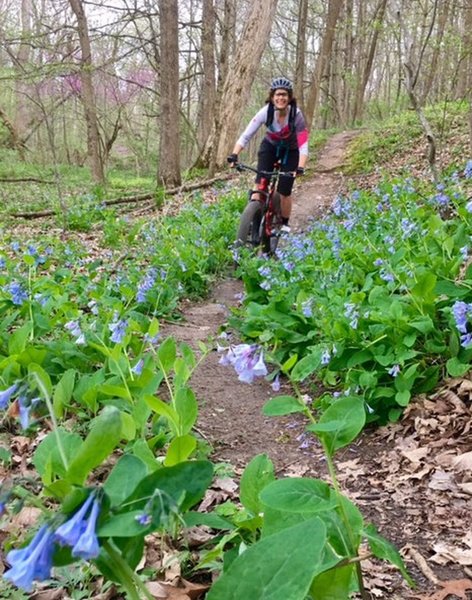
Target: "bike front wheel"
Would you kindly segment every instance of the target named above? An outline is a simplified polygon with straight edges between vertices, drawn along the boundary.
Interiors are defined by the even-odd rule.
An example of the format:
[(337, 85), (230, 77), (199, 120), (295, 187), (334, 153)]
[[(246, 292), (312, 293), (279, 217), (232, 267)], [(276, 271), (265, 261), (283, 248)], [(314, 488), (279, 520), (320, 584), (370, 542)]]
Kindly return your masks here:
[(269, 218), (269, 223), (264, 223), (262, 229), (262, 241), (263, 252), (269, 255), (274, 255), (278, 245), (280, 234), (280, 228), (282, 224), (281, 215), (281, 200), (279, 192), (274, 192), (271, 202), (271, 210), (266, 213), (265, 218)]
[(251, 200), (246, 206), (242, 214), (241, 215), (239, 228), (236, 241), (236, 247), (247, 246), (256, 247), (260, 242), (260, 233), (259, 233), (262, 216), (262, 208), (261, 203), (257, 200)]

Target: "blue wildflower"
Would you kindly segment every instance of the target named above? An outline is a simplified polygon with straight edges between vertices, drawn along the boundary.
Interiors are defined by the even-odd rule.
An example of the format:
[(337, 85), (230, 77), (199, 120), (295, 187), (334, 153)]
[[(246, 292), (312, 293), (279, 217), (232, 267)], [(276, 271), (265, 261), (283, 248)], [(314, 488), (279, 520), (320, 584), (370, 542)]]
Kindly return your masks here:
[(5, 502), (1, 502), (0, 500), (0, 517), (2, 517), (4, 513), (5, 515), (6, 510), (6, 506)]
[(70, 332), (72, 336), (76, 338), (75, 340), (77, 345), (83, 345), (86, 343), (84, 334), (81, 329), (80, 325), (78, 321), (70, 321), (63, 326)]
[(472, 177), (472, 160), (468, 160), (465, 167), (464, 171), (464, 175), (467, 179), (471, 179)]
[(5, 390), (0, 392), (0, 410), (4, 410), (17, 390), (18, 389), (18, 385), (19, 384), (15, 383)]
[(309, 300), (304, 301), (301, 306), (302, 310), (302, 314), (306, 317), (309, 318), (313, 316), (312, 303), (312, 299), (307, 299)]
[(145, 302), (147, 298), (147, 294), (154, 286), (156, 282), (157, 272), (155, 268), (151, 268), (148, 272), (138, 285), (138, 290), (136, 295), (136, 299), (138, 303)]
[(321, 364), (323, 365), (328, 365), (331, 359), (331, 355), (329, 351), (327, 350), (325, 350), (322, 354), (321, 359)]
[(19, 417), (21, 425), (23, 429), (27, 429), (30, 423), (30, 413), (34, 406), (40, 402), (40, 397), (30, 399), (25, 395), (23, 394), (18, 397)]
[(72, 549), (72, 556), (87, 560), (95, 558), (99, 555), (100, 549), (96, 532), (96, 525), (100, 510), (100, 505), (97, 499), (94, 498), (92, 506), (85, 529)]
[(140, 359), (131, 369), (132, 372), (138, 375), (140, 375), (142, 372), (144, 364), (144, 360), (142, 359)]
[(280, 381), (280, 376), (278, 372), (274, 380), (271, 385), (272, 390), (275, 392), (281, 391), (280, 390), (281, 386)]
[(94, 499), (94, 495), (92, 492), (88, 497), (79, 510), (69, 519), (58, 528), (55, 533), (55, 539), (60, 545), (74, 547), (85, 530), (86, 526), (86, 515)]
[(472, 304), (469, 304), (462, 301), (456, 301), (453, 306), (452, 310), (456, 325), (457, 328), (460, 333), (467, 333), (467, 321), (468, 317), (472, 315)]
[(147, 526), (151, 523), (152, 519), (152, 516), (148, 513), (142, 513), (138, 515), (136, 515), (135, 519), (139, 524), (143, 526)]
[(21, 284), (15, 281), (13, 281), (7, 288), (11, 296), (11, 299), (14, 305), (22, 305), (28, 298), (28, 294)]
[(470, 213), (472, 213), (472, 200), (470, 200), (465, 206), (466, 210)]
[(5, 268), (6, 264), (6, 262), (4, 258), (2, 257), (0, 257), (0, 269), (1, 269)]
[(398, 364), (394, 364), (388, 371), (388, 372), (392, 377), (396, 377), (400, 372), (400, 367)]
[(3, 577), (18, 587), (28, 592), (32, 592), (32, 585), (34, 581), (42, 581), (50, 577), (52, 566), (52, 558), (54, 547), (54, 531), (44, 524), (36, 534), (28, 546), (20, 549), (10, 551), (7, 555), (7, 561), (12, 567), (4, 573)]
[(128, 321), (123, 319), (115, 321), (109, 325), (109, 329), (112, 333), (110, 340), (116, 343), (121, 343), (126, 335), (126, 329), (128, 325)]
[(238, 380), (248, 383), (252, 383), (255, 377), (267, 375), (267, 369), (263, 357), (263, 351), (256, 345), (240, 344), (236, 346), (231, 346), (228, 350), (226, 355), (223, 355), (219, 362), (223, 365), (232, 365), (238, 375)]

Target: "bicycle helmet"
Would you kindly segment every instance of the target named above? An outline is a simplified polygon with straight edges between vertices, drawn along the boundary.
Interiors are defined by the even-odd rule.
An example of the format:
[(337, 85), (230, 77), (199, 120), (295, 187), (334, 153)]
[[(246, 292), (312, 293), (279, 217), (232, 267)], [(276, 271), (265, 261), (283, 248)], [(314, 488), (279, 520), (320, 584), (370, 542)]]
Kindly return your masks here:
[(293, 86), (292, 82), (288, 79), (284, 77), (277, 77), (272, 80), (270, 89), (273, 91), (277, 89), (284, 89), (290, 92), (294, 91), (293, 90)]

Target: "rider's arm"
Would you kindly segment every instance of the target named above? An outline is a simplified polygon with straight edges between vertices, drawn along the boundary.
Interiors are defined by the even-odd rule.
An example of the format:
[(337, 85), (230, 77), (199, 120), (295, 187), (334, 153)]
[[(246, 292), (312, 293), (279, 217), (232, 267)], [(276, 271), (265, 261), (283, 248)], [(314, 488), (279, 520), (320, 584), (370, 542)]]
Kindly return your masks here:
[(299, 167), (304, 168), (308, 159), (308, 142), (309, 134), (306, 126), (304, 117), (301, 111), (297, 109), (297, 114), (295, 120), (295, 127), (297, 136), (297, 140), (300, 154), (299, 163)]
[(249, 142), (259, 129), (263, 125), (264, 125), (267, 119), (267, 115), (268, 105), (265, 105), (254, 117), (236, 142), (233, 152), (238, 155), (240, 151), (247, 146)]

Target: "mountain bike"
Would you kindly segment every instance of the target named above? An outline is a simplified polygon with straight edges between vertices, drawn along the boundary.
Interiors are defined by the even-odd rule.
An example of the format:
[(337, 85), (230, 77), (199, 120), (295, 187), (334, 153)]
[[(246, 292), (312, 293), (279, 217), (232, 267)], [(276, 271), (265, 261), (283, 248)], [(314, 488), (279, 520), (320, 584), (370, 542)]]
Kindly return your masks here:
[(235, 246), (240, 247), (244, 246), (256, 248), (261, 246), (264, 253), (271, 255), (275, 253), (280, 238), (282, 225), (281, 204), (280, 194), (276, 190), (279, 177), (295, 177), (294, 172), (280, 172), (280, 163), (276, 162), (273, 171), (260, 171), (242, 163), (235, 163), (235, 168), (240, 172), (245, 170), (254, 172), (261, 177), (261, 181), (257, 184), (257, 188), (249, 191), (249, 201), (240, 217), (240, 223)]

